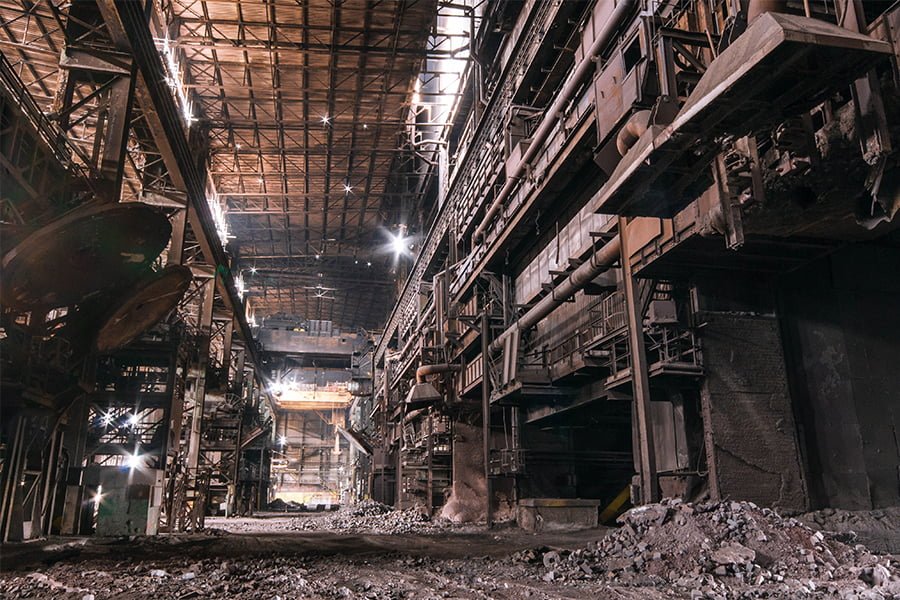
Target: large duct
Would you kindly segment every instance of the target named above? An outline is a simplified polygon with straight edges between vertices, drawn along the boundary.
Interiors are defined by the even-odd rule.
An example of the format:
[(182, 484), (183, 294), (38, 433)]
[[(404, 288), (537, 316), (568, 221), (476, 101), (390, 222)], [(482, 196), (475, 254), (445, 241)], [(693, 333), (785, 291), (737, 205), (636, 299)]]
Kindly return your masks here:
[(552, 105), (546, 112), (538, 128), (530, 140), (530, 144), (512, 175), (508, 177), (504, 186), (488, 209), (482, 221), (474, 233), (474, 240), (479, 241), (494, 218), (500, 210), (521, 177), (525, 174), (529, 164), (536, 156), (568, 104), (580, 87), (583, 80), (595, 67), (596, 58), (611, 39), (625, 17), (629, 15), (636, 4), (636, 0), (624, 0), (615, 8), (603, 28), (598, 34), (590, 48)]
[(787, 6), (787, 0), (750, 0), (747, 11), (747, 22), (750, 23), (759, 15), (767, 12), (786, 12)]
[(505, 339), (516, 331), (523, 331), (531, 328), (548, 315), (576, 292), (584, 287), (599, 275), (610, 268), (620, 256), (621, 244), (620, 235), (616, 236), (603, 246), (586, 261), (573, 271), (558, 285), (492, 342), (490, 352), (496, 352), (503, 348), (503, 343)]
[(461, 370), (461, 366), (453, 364), (444, 363), (440, 364), (424, 365), (417, 368), (416, 373), (416, 383), (425, 383), (425, 377), (429, 375), (450, 372), (457, 372)]
[(633, 114), (622, 127), (619, 132), (616, 139), (616, 146), (620, 156), (624, 157), (630, 149), (648, 129), (651, 115), (650, 110), (642, 110)]
[(461, 370), (461, 365), (442, 363), (441, 364), (423, 365), (417, 368), (416, 373), (416, 383), (413, 384), (405, 400), (408, 406), (426, 404), (442, 399), (442, 394), (430, 383), (425, 380), (428, 375), (451, 372), (457, 372)]

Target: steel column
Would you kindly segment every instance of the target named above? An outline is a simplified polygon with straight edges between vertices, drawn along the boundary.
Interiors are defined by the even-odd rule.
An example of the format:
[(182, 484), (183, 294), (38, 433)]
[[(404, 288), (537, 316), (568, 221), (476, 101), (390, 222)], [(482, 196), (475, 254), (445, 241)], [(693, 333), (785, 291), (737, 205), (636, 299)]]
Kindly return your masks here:
[(23, 446), (25, 425), (27, 418), (21, 413), (15, 417), (15, 424), (10, 428), (11, 440), (7, 457), (4, 461), (2, 471), (2, 505), (0, 505), (0, 526), (2, 526), (2, 541), (5, 542), (17, 540), (21, 534), (21, 522), (22, 516), (20, 510), (18, 515), (19, 525), (18, 531), (13, 532), (13, 525), (16, 499), (19, 494), (19, 482), (21, 481), (24, 458)]
[(650, 424), (650, 390), (644, 341), (642, 310), (639, 301), (639, 297), (635, 289), (635, 282), (630, 261), (630, 250), (626, 227), (628, 218), (618, 217), (618, 223), (621, 255), (620, 259), (628, 324), (628, 335), (631, 358), (631, 369), (634, 401), (638, 438), (638, 447), (640, 456), (641, 500), (644, 504), (654, 502), (658, 497), (658, 487), (652, 431)]
[(483, 367), (482, 380), (482, 407), (483, 429), (483, 449), (484, 471), (486, 490), (486, 527), (491, 529), (493, 522), (493, 505), (492, 498), (493, 494), (490, 475), (490, 439), (491, 417), (490, 396), (491, 396), (489, 348), (490, 344), (489, 337), (489, 319), (486, 310), (481, 313), (481, 343)]
[(191, 426), (187, 460), (187, 467), (192, 479), (196, 479), (196, 471), (199, 461), (203, 415), (206, 387), (206, 372), (208, 365), (216, 279), (214, 276), (204, 283), (204, 289), (200, 315), (200, 338), (198, 352), (198, 360), (195, 366), (197, 373), (197, 378), (194, 391), (194, 403), (192, 411)]

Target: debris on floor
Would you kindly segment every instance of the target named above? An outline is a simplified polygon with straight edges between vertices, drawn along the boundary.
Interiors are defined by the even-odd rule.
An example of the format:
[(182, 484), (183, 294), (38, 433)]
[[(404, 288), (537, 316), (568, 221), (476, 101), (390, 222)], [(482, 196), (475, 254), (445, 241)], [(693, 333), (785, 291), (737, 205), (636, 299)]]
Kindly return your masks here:
[(849, 545), (841, 541), (842, 535), (815, 531), (794, 518), (783, 518), (773, 511), (748, 502), (724, 502), (693, 505), (673, 499), (632, 509), (618, 519), (622, 526), (595, 544), (573, 551), (546, 550), (542, 552), (526, 551), (517, 555), (516, 559), (540, 564), (544, 581), (602, 581), (633, 586), (672, 586), (691, 598), (835, 597), (850, 600), (900, 597), (900, 572), (890, 559), (872, 553), (861, 545)]
[(891, 507), (883, 509), (852, 511), (829, 508), (800, 515), (797, 519), (813, 529), (845, 534), (847, 540), (864, 544), (872, 552), (900, 555), (900, 507)]
[(447, 531), (452, 528), (463, 530), (472, 529), (472, 527), (458, 527), (446, 520), (438, 518), (433, 519), (419, 509), (396, 510), (392, 507), (373, 501), (364, 501), (354, 505), (342, 507), (337, 511), (325, 513), (306, 513), (288, 518), (280, 517), (265, 519), (208, 519), (207, 523), (211, 527), (235, 533), (258, 531), (261, 527), (268, 531), (322, 531), (352, 533), (368, 533), (386, 535), (406, 533), (424, 534)]
[(451, 526), (449, 522), (432, 519), (421, 511), (414, 508), (403, 510), (396, 510), (373, 503), (365, 506), (352, 506), (321, 517), (297, 517), (292, 520), (288, 528), (298, 531), (319, 531), (368, 532), (377, 534), (424, 533), (445, 530)]
[(348, 510), (340, 510), (335, 513), (321, 517), (298, 517), (292, 520), (289, 528), (295, 531), (341, 531), (359, 533), (363, 531), (383, 535), (389, 535), (399, 533), (425, 533), (443, 530), (450, 527), (449, 523), (442, 521), (433, 521), (425, 514), (415, 509), (399, 510), (393, 510), (385, 513), (365, 514), (354, 514), (353, 508)]
[[(797, 521), (745, 502), (690, 504), (670, 500), (636, 508), (622, 515), (620, 528), (534, 534), (510, 527), (486, 532), (480, 527), (467, 530), (373, 503), (307, 517), (283, 516), (251, 519), (210, 519), (216, 526), (227, 523), (214, 534), (182, 534), (143, 538), (94, 538), (79, 544), (22, 545), (0, 563), (0, 598), (58, 598), (67, 600), (208, 599), (412, 600), (448, 598), (463, 599), (534, 600), (590, 598), (644, 600), (705, 599), (740, 600), (757, 598), (843, 600), (900, 600), (900, 576), (893, 560), (848, 542), (849, 535), (818, 532)], [(319, 524), (297, 526), (299, 518)]]

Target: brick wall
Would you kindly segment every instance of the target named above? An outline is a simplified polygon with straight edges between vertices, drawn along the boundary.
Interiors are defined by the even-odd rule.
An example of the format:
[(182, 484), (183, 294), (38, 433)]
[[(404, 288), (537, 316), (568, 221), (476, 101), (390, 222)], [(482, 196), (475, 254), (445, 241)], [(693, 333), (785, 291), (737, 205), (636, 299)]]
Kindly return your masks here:
[(776, 316), (745, 313), (705, 313), (706, 326), (702, 329), (704, 358), (707, 375), (703, 386), (702, 397), (712, 493), (723, 499), (747, 500), (786, 511), (800, 511), (806, 509), (807, 499), (778, 323)]

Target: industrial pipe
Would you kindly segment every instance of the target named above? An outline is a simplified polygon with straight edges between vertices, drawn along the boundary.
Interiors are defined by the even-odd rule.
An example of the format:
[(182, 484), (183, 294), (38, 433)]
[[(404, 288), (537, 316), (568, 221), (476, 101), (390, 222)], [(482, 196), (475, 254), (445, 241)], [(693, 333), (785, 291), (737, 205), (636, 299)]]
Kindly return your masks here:
[(516, 331), (523, 331), (531, 328), (564, 302), (576, 292), (584, 287), (600, 274), (611, 267), (620, 256), (621, 244), (620, 233), (603, 246), (586, 261), (569, 274), (565, 279), (492, 342), (490, 352), (496, 352), (503, 348), (504, 339)]
[(460, 365), (444, 363), (439, 364), (423, 365), (417, 368), (416, 373), (416, 383), (425, 383), (425, 377), (429, 375), (450, 372), (458, 372), (462, 369)]
[(787, 9), (787, 0), (750, 0), (748, 5), (747, 14), (747, 22), (748, 24), (761, 14), (768, 12), (785, 12)]
[(594, 67), (597, 57), (610, 40), (624, 19), (632, 10), (636, 4), (636, 0), (622, 0), (612, 13), (603, 28), (598, 34), (590, 48), (552, 105), (548, 110), (530, 141), (530, 145), (520, 160), (515, 172), (510, 176), (494, 201), (488, 209), (482, 221), (474, 233), (474, 241), (480, 241), (490, 223), (500, 210), (518, 181), (525, 173), (529, 164), (535, 157), (566, 107), (576, 93), (584, 79)]
[(617, 150), (623, 158), (628, 151), (639, 139), (648, 128), (651, 114), (649, 110), (642, 110), (633, 114), (622, 127), (619, 132), (616, 139), (616, 144)]

